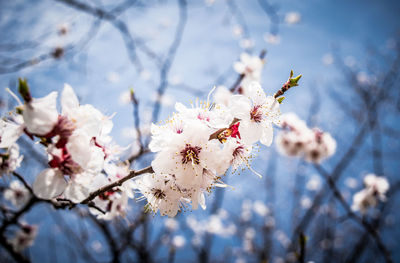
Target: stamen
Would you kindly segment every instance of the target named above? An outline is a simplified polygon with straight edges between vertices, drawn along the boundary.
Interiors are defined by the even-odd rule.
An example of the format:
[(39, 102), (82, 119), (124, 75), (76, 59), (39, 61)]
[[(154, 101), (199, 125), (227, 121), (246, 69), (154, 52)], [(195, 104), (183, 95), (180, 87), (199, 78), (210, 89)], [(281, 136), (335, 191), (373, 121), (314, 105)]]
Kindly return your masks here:
[(23, 104), (16, 94), (12, 92), (9, 88), (6, 88), (6, 91), (18, 102), (19, 106), (23, 106)]
[(250, 119), (258, 123), (260, 123), (262, 120), (262, 111), (260, 110), (260, 106), (258, 105), (256, 106), (254, 106), (250, 113)]
[(186, 147), (180, 152), (182, 156), (182, 163), (185, 164), (186, 164), (190, 162), (193, 164), (197, 164), (196, 165), (200, 163), (199, 156), (199, 154), (202, 148), (198, 146), (194, 146), (194, 147), (189, 144), (186, 144)]

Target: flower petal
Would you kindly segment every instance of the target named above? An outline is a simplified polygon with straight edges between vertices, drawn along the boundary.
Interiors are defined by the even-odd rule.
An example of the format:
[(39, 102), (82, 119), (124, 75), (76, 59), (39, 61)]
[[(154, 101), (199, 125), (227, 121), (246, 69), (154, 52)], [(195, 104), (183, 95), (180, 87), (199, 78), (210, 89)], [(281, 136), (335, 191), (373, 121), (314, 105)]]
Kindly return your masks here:
[(23, 113), (23, 118), (28, 131), (33, 134), (41, 135), (45, 135), (51, 131), (58, 121), (58, 113), (56, 105), (57, 92), (52, 92), (45, 97), (37, 99), (34, 98), (30, 103), (26, 104)]
[(263, 128), (262, 135), (260, 139), (260, 142), (265, 145), (268, 146), (270, 146), (272, 144), (273, 138), (273, 129), (272, 125), (267, 125), (267, 126)]
[(79, 107), (79, 102), (77, 97), (72, 88), (69, 84), (64, 84), (64, 90), (63, 90), (61, 98), (62, 114), (67, 114), (72, 111), (71, 110), (75, 109)]
[(44, 170), (37, 176), (35, 181), (33, 185), (33, 191), (36, 196), (40, 198), (47, 199), (51, 199), (58, 196), (63, 193), (63, 192), (67, 186), (67, 183), (62, 174), (60, 170), (54, 169), (49, 168)]

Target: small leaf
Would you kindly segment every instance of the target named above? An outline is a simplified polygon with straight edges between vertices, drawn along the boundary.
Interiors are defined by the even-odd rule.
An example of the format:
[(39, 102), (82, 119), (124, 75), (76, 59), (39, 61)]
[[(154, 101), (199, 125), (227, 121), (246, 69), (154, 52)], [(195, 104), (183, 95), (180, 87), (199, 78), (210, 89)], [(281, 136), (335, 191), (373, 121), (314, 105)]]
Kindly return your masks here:
[(289, 86), (291, 87), (298, 86), (298, 82), (302, 76), (303, 75), (298, 75), (298, 76), (294, 78), (290, 78), (289, 81)]
[(281, 97), (277, 98), (278, 103), (281, 104), (282, 104), (282, 103), (285, 98), (286, 97)]
[(296, 83), (299, 81), (302, 76), (301, 74), (299, 75), (293, 79)]
[(29, 103), (32, 99), (27, 81), (28, 80), (24, 79), (19, 78), (19, 83), (18, 90), (25, 102)]

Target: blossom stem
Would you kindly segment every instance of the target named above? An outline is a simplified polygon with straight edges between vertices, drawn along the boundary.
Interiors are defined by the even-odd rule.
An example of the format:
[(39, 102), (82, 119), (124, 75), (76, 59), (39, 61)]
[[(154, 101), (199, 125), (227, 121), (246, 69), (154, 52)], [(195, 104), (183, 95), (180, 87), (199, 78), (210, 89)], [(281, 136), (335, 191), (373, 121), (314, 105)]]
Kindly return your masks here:
[(149, 166), (147, 167), (137, 171), (133, 170), (126, 176), (112, 183), (100, 188), (97, 190), (91, 193), (90, 194), (87, 198), (80, 202), (82, 204), (87, 204), (99, 195), (108, 191), (117, 186), (121, 186), (124, 182), (137, 176), (140, 175), (148, 173), (153, 173), (153, 167)]
[(284, 84), (283, 85), (280, 90), (279, 90), (274, 94), (274, 98), (277, 98), (281, 96), (292, 87), (298, 86), (298, 82), (302, 76), (303, 75), (298, 75), (297, 77), (293, 78), (293, 71), (291, 71), (290, 74), (290, 76), (286, 83)]

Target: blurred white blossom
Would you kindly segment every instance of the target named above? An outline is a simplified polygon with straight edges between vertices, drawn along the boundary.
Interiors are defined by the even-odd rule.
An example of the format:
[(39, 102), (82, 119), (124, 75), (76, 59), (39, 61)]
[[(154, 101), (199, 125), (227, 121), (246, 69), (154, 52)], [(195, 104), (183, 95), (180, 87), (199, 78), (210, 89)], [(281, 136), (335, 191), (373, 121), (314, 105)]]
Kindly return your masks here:
[(30, 192), (20, 181), (14, 180), (10, 183), (9, 189), (8, 187), (4, 192), (4, 198), (12, 203), (15, 207), (19, 208), (25, 205), (27, 201), (28, 201), (30, 197)]
[(301, 17), (300, 13), (296, 12), (292, 11), (294, 12), (290, 12), (286, 14), (284, 19), (287, 24), (293, 25), (299, 23), (301, 21)]
[(358, 192), (353, 196), (353, 202), (352, 209), (355, 211), (359, 211), (364, 215), (370, 207), (375, 207), (379, 201), (386, 201), (386, 197), (385, 195), (389, 188), (389, 184), (386, 178), (377, 176), (373, 174), (369, 174), (364, 177), (364, 182), (365, 188)]

